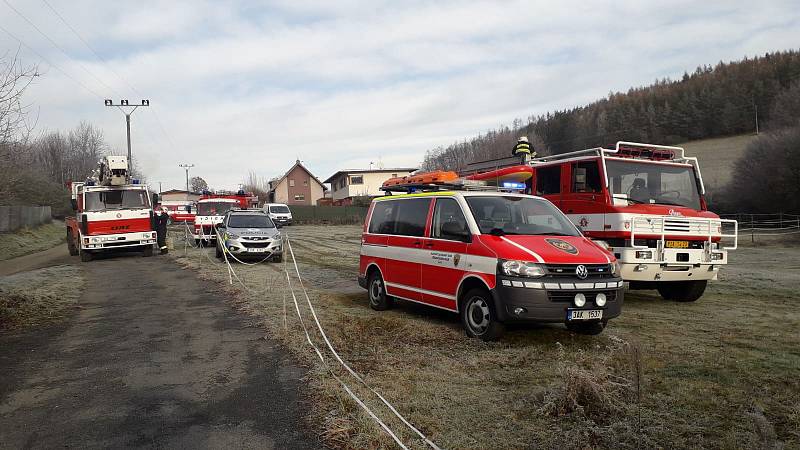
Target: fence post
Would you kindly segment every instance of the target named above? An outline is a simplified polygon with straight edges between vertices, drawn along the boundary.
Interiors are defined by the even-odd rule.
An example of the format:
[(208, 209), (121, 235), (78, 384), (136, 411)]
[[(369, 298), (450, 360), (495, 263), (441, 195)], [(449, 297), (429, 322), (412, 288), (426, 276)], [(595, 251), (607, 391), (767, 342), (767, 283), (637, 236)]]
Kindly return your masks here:
[(783, 228), (783, 213), (782, 210), (779, 214), (779, 228)]
[(751, 243), (754, 243), (754, 217), (752, 213), (750, 216), (750, 220), (751, 238)]

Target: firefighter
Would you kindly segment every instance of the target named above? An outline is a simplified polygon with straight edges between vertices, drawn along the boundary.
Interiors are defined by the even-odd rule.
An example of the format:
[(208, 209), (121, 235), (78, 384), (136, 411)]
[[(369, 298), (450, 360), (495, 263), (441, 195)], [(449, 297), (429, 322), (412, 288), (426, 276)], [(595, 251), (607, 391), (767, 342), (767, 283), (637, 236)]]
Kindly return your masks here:
[(168, 254), (168, 249), (166, 243), (166, 238), (167, 226), (169, 219), (168, 209), (162, 206), (160, 209), (160, 213), (156, 215), (156, 221), (157, 243), (159, 247), (161, 254)]
[(527, 136), (521, 136), (518, 140), (515, 146), (512, 151), (512, 156), (517, 156), (521, 158), (523, 164), (529, 163), (531, 158), (536, 156), (536, 153), (530, 144), (528, 140)]

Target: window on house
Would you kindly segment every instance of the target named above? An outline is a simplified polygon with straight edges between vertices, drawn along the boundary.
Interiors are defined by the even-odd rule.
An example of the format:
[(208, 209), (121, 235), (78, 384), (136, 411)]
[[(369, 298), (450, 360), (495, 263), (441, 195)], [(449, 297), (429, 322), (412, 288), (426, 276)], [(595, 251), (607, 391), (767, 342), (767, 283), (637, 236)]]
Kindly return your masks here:
[(297, 201), (304, 201), (305, 199), (304, 194), (297, 194), (295, 195), (294, 196), (294, 200)]
[(290, 187), (294, 187), (295, 186), (295, 182), (294, 179), (290, 179), (289, 181), (289, 185)]
[(541, 195), (556, 194), (560, 193), (560, 183), (561, 165), (555, 165), (553, 166), (536, 168), (536, 194)]
[(303, 186), (308, 186), (308, 180), (304, 180), (303, 182)]
[(390, 176), (393, 178), (399, 177), (398, 176), (398, 174), (396, 173), (394, 173)]
[(359, 175), (357, 176), (351, 176), (350, 179), (350, 184), (353, 185), (359, 185), (363, 184), (363, 176)]

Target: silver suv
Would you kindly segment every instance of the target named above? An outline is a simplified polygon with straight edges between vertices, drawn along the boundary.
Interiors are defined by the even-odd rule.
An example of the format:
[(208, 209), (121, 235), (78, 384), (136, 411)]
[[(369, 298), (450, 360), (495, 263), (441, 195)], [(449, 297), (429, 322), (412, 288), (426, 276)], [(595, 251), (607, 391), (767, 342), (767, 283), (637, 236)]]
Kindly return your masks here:
[(231, 210), (224, 217), (221, 223), (217, 225), (217, 229), (222, 239), (218, 239), (216, 245), (216, 258), (223, 258), (223, 244), (232, 255), (240, 259), (244, 257), (251, 258), (265, 259), (270, 258), (276, 262), (282, 261), (282, 244), (280, 232), (267, 214), (260, 210)]

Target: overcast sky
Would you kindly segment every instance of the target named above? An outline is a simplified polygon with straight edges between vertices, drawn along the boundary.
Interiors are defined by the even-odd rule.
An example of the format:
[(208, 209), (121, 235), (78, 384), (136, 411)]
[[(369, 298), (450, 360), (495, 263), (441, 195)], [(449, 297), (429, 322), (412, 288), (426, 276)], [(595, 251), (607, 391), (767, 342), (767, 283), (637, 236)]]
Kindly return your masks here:
[[(467, 138), (517, 118), (587, 103), (603, 96), (664, 77), (676, 78), (698, 66), (797, 47), (800, 43), (800, 10), (796, 2), (709, 1), (629, 2), (398, 2), (333, 0), (316, 3), (302, 0), (250, 2), (0, 0), (0, 25), (24, 43), (20, 50), (24, 63), (39, 64), (43, 74), (25, 97), (39, 112), (38, 131), (72, 128), (84, 119), (100, 127), (115, 150), (125, 151), (124, 115), (103, 105), (103, 98), (150, 99), (152, 106), (135, 111), (132, 121), (133, 151), (152, 185), (164, 182), (163, 189), (183, 186), (184, 174), (178, 163), (195, 163), (192, 174), (203, 176), (215, 188), (235, 188), (252, 169), (265, 178), (281, 175), (298, 157), (322, 180), (341, 168), (367, 168), (370, 162), (391, 166), (417, 166), (428, 149)], [(0, 29), (0, 44), (4, 52), (16, 52), (19, 42)], [(48, 4), (99, 54), (99, 58), (61, 21)]]

